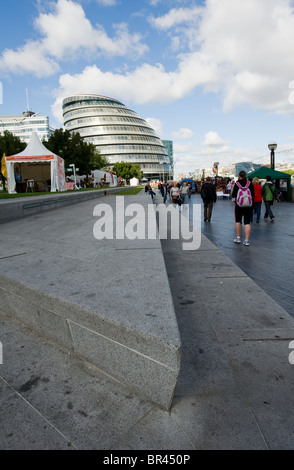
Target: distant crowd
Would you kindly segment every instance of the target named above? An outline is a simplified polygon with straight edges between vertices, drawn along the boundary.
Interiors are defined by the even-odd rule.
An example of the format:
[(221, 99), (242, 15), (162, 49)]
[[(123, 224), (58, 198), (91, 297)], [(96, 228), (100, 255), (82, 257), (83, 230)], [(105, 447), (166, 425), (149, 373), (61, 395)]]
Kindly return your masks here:
[[(265, 208), (264, 220), (269, 220), (273, 223), (275, 219), (272, 208), (274, 201), (280, 201), (281, 195), (274, 183), (271, 181), (271, 177), (267, 176), (264, 183), (256, 177), (248, 179), (245, 172), (241, 171), (236, 180), (228, 178), (213, 178), (209, 177), (198, 180), (185, 179), (180, 182), (174, 181), (162, 182), (158, 183), (158, 191), (163, 199), (163, 203), (169, 202), (176, 206), (188, 203), (192, 193), (199, 193), (202, 199), (204, 209), (203, 213), (204, 217), (204, 222), (211, 222), (213, 207), (217, 199), (218, 194), (224, 195), (233, 201), (235, 206), (234, 214), (235, 218), (235, 226), (236, 236), (234, 241), (237, 245), (241, 243), (241, 234), (242, 222), (244, 226), (244, 239), (243, 244), (248, 247), (251, 229), (251, 224), (255, 218), (257, 225), (260, 221), (262, 202), (264, 202)], [(150, 183), (148, 182), (145, 187), (145, 193), (150, 194), (152, 199), (157, 195)]]

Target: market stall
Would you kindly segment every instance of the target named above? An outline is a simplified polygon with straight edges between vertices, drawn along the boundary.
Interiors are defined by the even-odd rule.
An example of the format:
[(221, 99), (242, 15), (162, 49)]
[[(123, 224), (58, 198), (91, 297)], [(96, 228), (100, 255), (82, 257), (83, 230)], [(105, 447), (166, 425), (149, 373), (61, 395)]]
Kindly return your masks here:
[(41, 191), (49, 191), (53, 192), (66, 190), (65, 183), (65, 177), (64, 160), (59, 156), (54, 154), (42, 144), (36, 132), (33, 132), (30, 140), (25, 150), (15, 155), (5, 157), (6, 162), (8, 185), (8, 193), (15, 194), (16, 192)]
[(250, 178), (258, 177), (260, 179), (265, 180), (267, 176), (270, 176), (273, 182), (275, 182), (275, 186), (278, 191), (281, 192), (283, 199), (287, 201), (291, 201), (291, 175), (287, 173), (281, 172), (264, 166), (252, 172), (247, 174), (247, 177)]

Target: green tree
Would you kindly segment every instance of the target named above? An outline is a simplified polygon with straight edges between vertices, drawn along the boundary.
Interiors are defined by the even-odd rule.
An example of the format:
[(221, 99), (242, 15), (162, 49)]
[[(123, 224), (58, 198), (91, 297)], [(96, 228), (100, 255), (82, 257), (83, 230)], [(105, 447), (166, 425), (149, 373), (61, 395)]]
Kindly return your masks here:
[(58, 129), (53, 132), (48, 140), (43, 142), (47, 148), (64, 159), (66, 168), (71, 164), (74, 164), (79, 170), (79, 174), (88, 174), (95, 169), (102, 169), (109, 164), (106, 158), (102, 157), (93, 144), (85, 142), (78, 133), (71, 134), (68, 130)]
[(141, 165), (128, 162), (125, 162), (121, 161), (123, 162), (118, 162), (114, 164), (112, 171), (119, 177), (120, 176), (124, 179), (128, 180), (134, 177), (139, 178), (137, 179), (142, 179), (143, 175), (143, 173), (140, 168), (140, 166)]
[(103, 170), (109, 167), (109, 162), (107, 158), (102, 156), (101, 156), (100, 152), (96, 150), (90, 160), (91, 169), (94, 170)]
[[(17, 137), (15, 135), (8, 131), (4, 131), (4, 135), (0, 135), (0, 162), (1, 162), (3, 155), (10, 156), (17, 154), (24, 150), (26, 147), (26, 143), (22, 141)], [(0, 175), (2, 182), (4, 190), (5, 190), (5, 178), (1, 171), (1, 163), (0, 165)]]

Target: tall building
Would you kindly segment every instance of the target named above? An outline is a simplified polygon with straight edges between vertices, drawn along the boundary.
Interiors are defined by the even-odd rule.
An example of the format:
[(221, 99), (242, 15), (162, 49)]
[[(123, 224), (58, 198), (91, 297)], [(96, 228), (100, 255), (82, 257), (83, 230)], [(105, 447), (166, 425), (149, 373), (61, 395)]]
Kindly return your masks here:
[(94, 144), (102, 156), (107, 158), (111, 166), (121, 161), (139, 164), (144, 176), (149, 179), (169, 179), (173, 176), (168, 154), (162, 142), (155, 132), (143, 118), (120, 102), (115, 99), (98, 95), (82, 94), (68, 97), (63, 100), (63, 113), (64, 127), (72, 133), (78, 133), (86, 142)]
[(169, 157), (170, 166), (171, 166), (172, 175), (174, 175), (174, 163), (173, 146), (173, 141), (167, 140), (162, 140), (162, 142), (166, 150)]
[(17, 137), (19, 137), (21, 141), (28, 143), (30, 139), (32, 132), (36, 132), (41, 141), (43, 139), (48, 140), (49, 136), (50, 138), (51, 130), (49, 124), (49, 118), (45, 116), (41, 116), (31, 111), (25, 111), (22, 115), (0, 116), (0, 134), (4, 134), (4, 131), (8, 131)]

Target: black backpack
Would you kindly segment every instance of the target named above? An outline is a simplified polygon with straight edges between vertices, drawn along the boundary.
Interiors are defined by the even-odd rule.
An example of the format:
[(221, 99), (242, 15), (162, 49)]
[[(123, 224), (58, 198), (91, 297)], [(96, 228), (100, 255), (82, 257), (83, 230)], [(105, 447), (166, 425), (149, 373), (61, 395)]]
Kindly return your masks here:
[(201, 191), (201, 197), (203, 200), (207, 199), (208, 193), (208, 188), (204, 185), (203, 184)]

